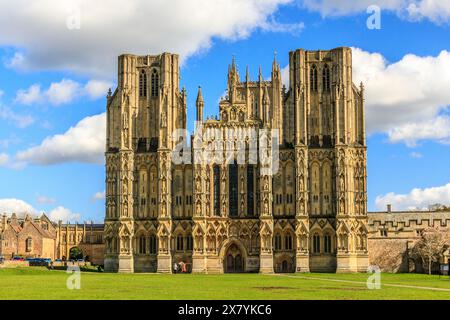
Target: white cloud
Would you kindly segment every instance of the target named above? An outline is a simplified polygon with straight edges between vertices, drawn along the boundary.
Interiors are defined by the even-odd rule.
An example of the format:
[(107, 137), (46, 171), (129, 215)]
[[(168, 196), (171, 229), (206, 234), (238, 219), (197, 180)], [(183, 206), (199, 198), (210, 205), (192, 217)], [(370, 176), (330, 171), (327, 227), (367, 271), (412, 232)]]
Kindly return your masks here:
[[(44, 211), (37, 211), (33, 206), (26, 202), (22, 200), (14, 198), (6, 198), (4, 199), (0, 199), (0, 214), (7, 214), (9, 217), (13, 212), (19, 217), (24, 217), (26, 213), (35, 217), (39, 215)], [(49, 219), (56, 222), (61, 219), (63, 222), (72, 221), (77, 221), (81, 219), (81, 215), (79, 213), (75, 213), (70, 210), (62, 206), (58, 206), (50, 211), (48, 214)], [(46, 201), (46, 202), (42, 204), (49, 204), (50, 202)], [(51, 198), (47, 198), (48, 201)]]
[(403, 142), (410, 147), (415, 147), (420, 140), (434, 140), (446, 144), (450, 143), (450, 117), (446, 116), (439, 116), (435, 118), (427, 121), (422, 121), (415, 123), (409, 123), (393, 129), (389, 130), (389, 138), (391, 142)]
[(90, 80), (84, 87), (84, 94), (88, 95), (91, 99), (97, 99), (103, 97), (105, 97), (109, 88), (112, 88), (113, 84), (111, 82), (99, 80)]
[(26, 213), (35, 214), (38, 212), (31, 205), (24, 201), (19, 199), (11, 198), (8, 198), (4, 199), (0, 199), (0, 214), (6, 213), (7, 214), (15, 213), (19, 215), (19, 216), (23, 216)]
[(287, 65), (287, 66), (281, 69), (281, 77), (283, 85), (285, 85), (288, 90), (289, 88), (289, 65)]
[(410, 155), (410, 157), (418, 159), (418, 158), (422, 158), (423, 156), (424, 155), (418, 152), (412, 152), (408, 155)]
[[(301, 23), (283, 25), (272, 20), (279, 6), (294, 2), (291, 0), (224, 0), (216, 1), (194, 0), (170, 0), (164, 1), (130, 0), (125, 2), (121, 0), (70, 0), (64, 1), (42, 0), (17, 0), (13, 2), (3, 1), (0, 13), (0, 44), (17, 48), (17, 52), (9, 62), (9, 67), (23, 69), (68, 70), (92, 75), (113, 76), (116, 70), (117, 56), (125, 52), (140, 54), (155, 54), (166, 51), (179, 53), (182, 59), (210, 47), (214, 38), (234, 40), (246, 38), (256, 29), (280, 32), (297, 32), (303, 27)], [(80, 28), (68, 28), (67, 23), (77, 12), (77, 8), (79, 12)]]
[(105, 198), (105, 191), (101, 191), (97, 192), (93, 195), (92, 200), (95, 201), (104, 200)]
[(37, 165), (47, 165), (59, 163), (71, 162), (104, 163), (104, 150), (106, 142), (106, 118), (105, 113), (101, 114), (87, 117), (78, 122), (75, 126), (68, 129), (65, 133), (47, 137), (40, 145), (21, 151), (16, 154), (16, 160), (23, 163), (29, 163)]
[(53, 198), (48, 197), (44, 196), (38, 196), (36, 200), (38, 202), (36, 203), (43, 204), (52, 204), (56, 203), (56, 200)]
[(112, 87), (114, 83), (107, 81), (94, 79), (87, 82), (84, 86), (76, 81), (69, 79), (63, 79), (59, 82), (52, 82), (47, 90), (42, 91), (40, 84), (33, 84), (27, 89), (22, 89), (17, 91), (15, 101), (24, 105), (41, 104), (47, 102), (55, 106), (70, 103), (76, 99), (85, 96), (94, 100), (106, 96), (108, 89)]
[(2, 119), (6, 121), (11, 123), (20, 128), (24, 128), (34, 123), (34, 118), (30, 115), (26, 115), (17, 113), (13, 111), (8, 107), (0, 104), (0, 119)]
[(303, 7), (311, 11), (318, 12), (324, 17), (331, 16), (341, 16), (355, 14), (361, 12), (366, 11), (368, 7), (372, 5), (376, 5), (380, 6), (384, 10), (392, 10), (396, 11), (404, 7), (407, 1), (403, 0), (360, 0), (356, 1), (352, 0), (301, 0), (300, 2)]
[(419, 21), (426, 18), (438, 24), (448, 23), (450, 19), (450, 2), (443, 0), (423, 0), (417, 1), (411, 1), (411, 3), (407, 6), (406, 10), (410, 19)]
[(431, 205), (438, 203), (445, 205), (450, 205), (450, 183), (443, 186), (420, 189), (419, 187), (412, 190), (407, 194), (396, 194), (392, 192), (384, 195), (380, 195), (376, 197), (375, 203), (377, 210), (384, 210), (387, 204), (392, 204), (393, 210), (426, 210), (430, 204)]
[(68, 103), (72, 101), (77, 95), (80, 89), (80, 85), (76, 82), (72, 80), (68, 79), (63, 79), (57, 83), (51, 83), (51, 84), (45, 95), (48, 99), (50, 103), (56, 106), (62, 104)]
[(54, 209), (49, 212), (48, 217), (53, 221), (58, 221), (60, 220), (64, 222), (73, 221), (77, 222), (76, 221), (80, 220), (81, 217), (79, 213), (74, 213), (69, 209), (66, 208), (62, 206), (58, 206), (58, 207)]
[(24, 90), (18, 90), (17, 94), (16, 95), (15, 101), (25, 105), (29, 105), (40, 102), (42, 99), (41, 89), (39, 84), (32, 84), (28, 89)]
[(381, 12), (386, 11), (390, 11), (407, 20), (414, 21), (420, 21), (423, 19), (428, 19), (437, 24), (449, 23), (450, 19), (450, 2), (445, 0), (360, 0), (356, 1), (352, 0), (301, 0), (301, 6), (311, 11), (318, 12), (324, 17), (331, 16), (341, 16), (350, 15), (362, 12), (366, 12), (367, 8), (372, 5), (376, 5), (381, 8)]
[(4, 153), (0, 153), (0, 166), (3, 166), (7, 164), (9, 160), (9, 158), (8, 154)]
[(383, 132), (387, 133), (391, 142), (403, 142), (410, 146), (414, 146), (419, 140), (432, 139), (444, 143), (450, 136), (450, 130), (448, 129), (449, 119), (444, 114), (450, 104), (450, 72), (450, 52), (444, 50), (437, 56), (422, 57), (411, 54), (406, 55), (399, 61), (390, 64), (380, 53), (370, 53), (357, 48), (353, 48), (353, 82), (357, 84), (362, 80), (366, 89), (366, 115), (367, 129), (369, 133), (378, 132)]

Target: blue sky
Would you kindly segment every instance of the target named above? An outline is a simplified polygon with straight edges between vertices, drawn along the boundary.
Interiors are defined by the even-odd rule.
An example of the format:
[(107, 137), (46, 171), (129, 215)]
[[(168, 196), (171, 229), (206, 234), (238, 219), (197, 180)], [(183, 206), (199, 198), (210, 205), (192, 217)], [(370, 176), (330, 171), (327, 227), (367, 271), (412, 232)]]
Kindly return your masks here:
[[(354, 82), (364, 81), (367, 94), (366, 98), (368, 137), (368, 210), (382, 210), (386, 203), (392, 203), (395, 210), (422, 208), (436, 202), (450, 205), (450, 118), (448, 113), (450, 101), (450, 5), (437, 1), (433, 4), (426, 0), (370, 1), (296, 1), (292, 0), (234, 1), (155, 1), (150, 4), (140, 0), (126, 1), (62, 1), (38, 0), (32, 2), (21, 0), (13, 3), (0, 2), (0, 166), (0, 211), (46, 211), (53, 219), (102, 221), (104, 213), (104, 191), (103, 135), (106, 90), (116, 82), (116, 60), (119, 53), (156, 54), (163, 51), (178, 52), (182, 57), (181, 81), (188, 93), (188, 128), (193, 128), (197, 87), (201, 84), (205, 103), (205, 115), (217, 114), (219, 97), (225, 92), (227, 67), (234, 54), (242, 77), (248, 64), (252, 78), (256, 78), (261, 64), (264, 77), (269, 77), (275, 50), (282, 69), (288, 65), (288, 51), (298, 48), (319, 49), (347, 46), (354, 48)], [(381, 5), (381, 29), (367, 29), (367, 7), (373, 3)], [(168, 8), (174, 8), (176, 16), (165, 16)], [(68, 27), (73, 21), (81, 23), (74, 28)]]

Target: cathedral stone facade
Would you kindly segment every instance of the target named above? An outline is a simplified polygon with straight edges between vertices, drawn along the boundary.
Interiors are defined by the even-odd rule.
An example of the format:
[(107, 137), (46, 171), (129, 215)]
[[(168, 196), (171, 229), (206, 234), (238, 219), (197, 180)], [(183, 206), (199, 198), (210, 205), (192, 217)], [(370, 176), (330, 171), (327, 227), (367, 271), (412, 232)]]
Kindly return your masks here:
[[(105, 243), (105, 270), (113, 272), (172, 272), (173, 263), (186, 262), (189, 271), (203, 273), (244, 272), (365, 272), (368, 265), (367, 236), (366, 153), (364, 115), (364, 87), (352, 83), (352, 53), (350, 48), (337, 48), (329, 51), (307, 51), (299, 49), (289, 53), (289, 85), (282, 83), (280, 66), (273, 60), (270, 80), (264, 78), (260, 69), (258, 80), (251, 80), (247, 69), (245, 81), (241, 81), (234, 57), (228, 72), (227, 96), (219, 102), (219, 116), (207, 119), (203, 117), (204, 101), (200, 87), (197, 98), (196, 134), (192, 136), (174, 134), (186, 129), (187, 98), (185, 89), (179, 87), (179, 56), (168, 53), (151, 56), (121, 55), (118, 60), (118, 88), (107, 96), (106, 192)], [(271, 155), (269, 166), (263, 159), (266, 153)], [(254, 134), (229, 135), (233, 132), (250, 132)], [(260, 138), (265, 137), (270, 143), (264, 144)]]

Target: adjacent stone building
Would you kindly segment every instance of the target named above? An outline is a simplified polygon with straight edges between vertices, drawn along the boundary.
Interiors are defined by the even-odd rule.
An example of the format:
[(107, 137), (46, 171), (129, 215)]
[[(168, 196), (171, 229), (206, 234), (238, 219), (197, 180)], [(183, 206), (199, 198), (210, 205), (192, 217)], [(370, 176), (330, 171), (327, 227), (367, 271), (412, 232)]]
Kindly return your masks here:
[(71, 255), (70, 251), (74, 248), (78, 248), (82, 252), (83, 258), (95, 264), (103, 265), (104, 255), (104, 251), (103, 232), (104, 228), (103, 224), (65, 224), (52, 222), (44, 213), (38, 218), (34, 218), (26, 213), (24, 217), (19, 219), (14, 212), (9, 219), (6, 215), (2, 215), (0, 229), (0, 255), (7, 259), (17, 256), (24, 257), (34, 257), (49, 258), (53, 260), (60, 259), (70, 259)]
[[(193, 272), (221, 273), (226, 272), (305, 272), (312, 271), (345, 272), (366, 271), (368, 264), (367, 236), (366, 153), (364, 115), (364, 87), (352, 83), (352, 49), (343, 47), (330, 50), (307, 51), (299, 49), (289, 53), (289, 87), (282, 84), (280, 66), (274, 58), (269, 81), (259, 70), (258, 79), (251, 81), (247, 67), (245, 78), (242, 82), (234, 58), (228, 72), (227, 96), (219, 102), (219, 117), (204, 120), (204, 99), (200, 87), (197, 98), (196, 135), (191, 137), (174, 134), (186, 128), (187, 97), (185, 89), (179, 87), (179, 55), (167, 53), (144, 56), (125, 54), (118, 58), (118, 88), (108, 94), (107, 105), (105, 254), (105, 270), (115, 272), (171, 272), (174, 262), (184, 261)], [(191, 144), (190, 153), (183, 153), (177, 148), (189, 140)], [(230, 154), (225, 151), (237, 151), (239, 145), (244, 151), (244, 161), (235, 153)], [(265, 154), (278, 161), (274, 170), (273, 162), (264, 163)], [(230, 131), (255, 133), (242, 136), (229, 136)], [(174, 161), (178, 154), (184, 156), (181, 164)], [(217, 135), (198, 135), (199, 131), (213, 132)], [(263, 138), (273, 143), (264, 145)]]
[[(450, 211), (392, 211), (389, 205), (387, 212), (368, 212), (369, 221), (368, 225), (369, 235), (369, 255), (371, 264), (379, 266), (383, 271), (390, 272), (423, 272), (423, 267), (421, 261), (415, 260), (411, 256), (411, 250), (416, 242), (421, 238), (421, 233), (428, 228), (433, 227), (444, 231), (450, 233)], [(440, 263), (448, 263), (450, 256), (450, 252), (448, 249), (441, 258)]]

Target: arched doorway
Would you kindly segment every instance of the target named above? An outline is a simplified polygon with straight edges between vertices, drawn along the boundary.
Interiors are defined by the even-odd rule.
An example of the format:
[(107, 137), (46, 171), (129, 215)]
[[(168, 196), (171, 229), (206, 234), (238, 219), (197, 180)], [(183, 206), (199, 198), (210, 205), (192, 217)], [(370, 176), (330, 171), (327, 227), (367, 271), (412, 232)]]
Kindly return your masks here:
[(76, 260), (83, 259), (83, 253), (81, 249), (77, 247), (72, 247), (69, 252), (69, 260)]
[(241, 251), (236, 244), (232, 244), (228, 249), (225, 255), (224, 262), (224, 272), (227, 273), (239, 273), (244, 272), (244, 261), (243, 256)]

